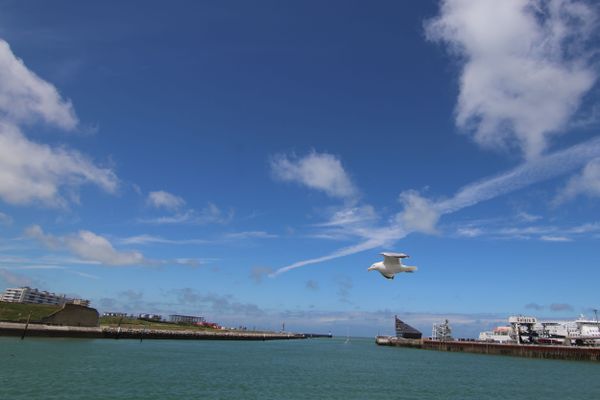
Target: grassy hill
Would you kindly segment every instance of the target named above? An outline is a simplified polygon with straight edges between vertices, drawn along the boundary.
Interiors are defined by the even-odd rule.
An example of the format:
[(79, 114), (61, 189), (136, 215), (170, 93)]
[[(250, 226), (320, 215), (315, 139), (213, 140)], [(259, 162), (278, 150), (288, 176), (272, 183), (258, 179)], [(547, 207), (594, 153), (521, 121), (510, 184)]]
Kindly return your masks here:
[(60, 306), (48, 305), (28, 304), (14, 303), (0, 302), (0, 321), (9, 322), (26, 322), (29, 315), (31, 312), (31, 317), (30, 322), (41, 322), (42, 319), (60, 309)]
[(143, 320), (135, 318), (123, 317), (103, 317), (100, 318), (100, 326), (108, 326), (115, 327), (120, 326), (123, 328), (132, 328), (156, 330), (164, 329), (169, 330), (198, 330), (209, 331), (214, 329), (206, 327), (202, 327), (194, 325), (181, 325), (165, 322)]

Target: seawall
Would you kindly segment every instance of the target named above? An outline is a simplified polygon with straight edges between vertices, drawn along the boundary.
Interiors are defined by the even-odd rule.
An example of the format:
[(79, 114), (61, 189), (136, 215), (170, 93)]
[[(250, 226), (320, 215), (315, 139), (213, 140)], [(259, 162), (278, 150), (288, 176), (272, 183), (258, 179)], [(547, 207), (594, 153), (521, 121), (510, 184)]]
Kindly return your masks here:
[(406, 339), (391, 337), (379, 337), (375, 338), (378, 345), (415, 348), (419, 349), (469, 353), (513, 356), (546, 359), (574, 360), (581, 361), (600, 361), (600, 347), (595, 347), (562, 346), (546, 345), (526, 345), (508, 344), (490, 343), (470, 341), (438, 341), (427, 339)]
[(150, 339), (205, 340), (252, 340), (256, 341), (275, 340), (304, 339), (305, 335), (290, 333), (234, 331), (209, 331), (187, 330), (157, 330), (122, 328), (100, 327), (59, 326), (40, 324), (30, 324), (16, 323), (0, 322), (0, 336), (14, 336), (39, 337), (82, 338), (107, 339), (136, 339), (141, 340)]

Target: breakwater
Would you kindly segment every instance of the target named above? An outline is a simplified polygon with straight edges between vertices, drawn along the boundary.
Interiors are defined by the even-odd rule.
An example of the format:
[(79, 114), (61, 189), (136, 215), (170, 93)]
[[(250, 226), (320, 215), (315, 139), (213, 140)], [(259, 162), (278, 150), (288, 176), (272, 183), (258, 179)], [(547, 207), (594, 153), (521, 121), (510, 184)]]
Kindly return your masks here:
[(0, 336), (43, 337), (111, 339), (136, 339), (140, 340), (151, 339), (203, 340), (252, 340), (256, 341), (273, 340), (304, 339), (305, 335), (292, 333), (233, 331), (210, 331), (188, 330), (172, 330), (162, 329), (158, 330), (131, 328), (105, 327), (91, 327), (61, 326), (38, 324), (31, 324), (0, 322)]
[(377, 336), (376, 341), (377, 345), (414, 348), (430, 350), (484, 354), (514, 356), (531, 358), (552, 359), (586, 361), (600, 361), (600, 347), (561, 346), (549, 345), (526, 345), (491, 343), (471, 341), (439, 341), (427, 339), (405, 339), (393, 337), (389, 337)]

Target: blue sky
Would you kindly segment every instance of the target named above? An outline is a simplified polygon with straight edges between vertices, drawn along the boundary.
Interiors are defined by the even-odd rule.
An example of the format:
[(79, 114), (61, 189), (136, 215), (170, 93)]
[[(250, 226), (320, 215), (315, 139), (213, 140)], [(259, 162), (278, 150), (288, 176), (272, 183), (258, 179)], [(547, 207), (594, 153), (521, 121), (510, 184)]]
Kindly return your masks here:
[[(391, 333), (394, 313), (428, 333), (432, 323), (448, 317), (459, 335), (472, 335), (519, 312), (548, 318), (573, 317), (597, 307), (598, 270), (600, 167), (598, 64), (598, 5), (584, 1), (482, 1), (450, 0), (414, 2), (208, 2), (114, 2), (95, 4), (72, 1), (0, 3), (0, 288), (26, 284), (44, 289), (89, 298), (100, 311), (191, 313), (225, 324), (276, 329), (285, 321), (287, 329), (368, 335)], [(406, 252), (419, 272), (390, 281), (365, 270), (384, 250)]]

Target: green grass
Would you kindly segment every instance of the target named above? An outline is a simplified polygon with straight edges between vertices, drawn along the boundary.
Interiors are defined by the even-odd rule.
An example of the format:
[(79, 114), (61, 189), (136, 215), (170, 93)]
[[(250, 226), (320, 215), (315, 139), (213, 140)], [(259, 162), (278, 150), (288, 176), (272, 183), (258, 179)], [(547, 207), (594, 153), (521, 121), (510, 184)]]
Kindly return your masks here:
[(210, 331), (214, 331), (214, 329), (206, 327), (202, 327), (193, 325), (182, 325), (164, 322), (140, 320), (136, 318), (120, 317), (104, 317), (100, 317), (100, 326), (107, 326), (116, 327), (120, 325), (123, 328), (131, 328), (159, 330), (163, 329), (166, 330), (189, 330)]
[(31, 312), (31, 317), (30, 322), (41, 322), (42, 319), (60, 309), (60, 306), (49, 305), (27, 304), (14, 303), (0, 302), (0, 321), (9, 322), (26, 322), (29, 315)]

